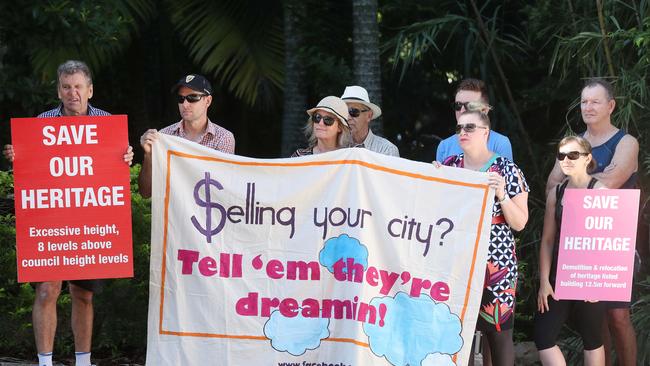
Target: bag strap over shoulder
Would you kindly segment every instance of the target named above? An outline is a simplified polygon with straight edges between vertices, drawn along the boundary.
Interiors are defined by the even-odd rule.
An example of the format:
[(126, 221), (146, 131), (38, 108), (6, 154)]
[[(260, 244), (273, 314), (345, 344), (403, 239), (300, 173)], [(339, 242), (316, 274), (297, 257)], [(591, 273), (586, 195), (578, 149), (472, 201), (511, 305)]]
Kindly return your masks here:
[(495, 152), (494, 154), (486, 163), (483, 167), (478, 170), (481, 172), (487, 172), (497, 158), (501, 156)]

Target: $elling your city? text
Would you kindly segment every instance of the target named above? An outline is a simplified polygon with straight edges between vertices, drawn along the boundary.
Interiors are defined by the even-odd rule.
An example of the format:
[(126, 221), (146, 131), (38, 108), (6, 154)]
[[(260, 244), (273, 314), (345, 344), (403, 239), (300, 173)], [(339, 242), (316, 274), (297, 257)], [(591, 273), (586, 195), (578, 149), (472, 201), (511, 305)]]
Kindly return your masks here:
[(223, 230), (227, 221), (233, 224), (260, 225), (278, 225), (285, 226), (290, 228), (289, 239), (295, 235), (295, 207), (284, 207), (278, 208), (263, 206), (256, 199), (256, 190), (255, 183), (246, 183), (246, 197), (244, 206), (233, 205), (226, 207), (219, 203), (214, 194), (213, 187), (220, 191), (225, 188), (217, 179), (212, 179), (209, 172), (205, 172), (204, 178), (198, 181), (194, 187), (193, 196), (195, 203), (200, 207), (205, 209), (205, 221), (202, 225), (196, 215), (191, 216), (191, 222), (200, 233), (205, 236), (208, 243), (212, 243), (212, 238)]

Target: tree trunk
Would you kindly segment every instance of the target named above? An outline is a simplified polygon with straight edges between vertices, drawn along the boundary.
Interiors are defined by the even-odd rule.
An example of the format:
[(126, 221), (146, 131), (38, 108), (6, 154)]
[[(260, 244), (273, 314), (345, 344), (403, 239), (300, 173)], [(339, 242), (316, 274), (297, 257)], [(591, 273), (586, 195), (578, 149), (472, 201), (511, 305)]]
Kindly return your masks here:
[(285, 0), (284, 5), (284, 20), (285, 60), (284, 93), (282, 125), (282, 136), (281, 155), (285, 157), (290, 156), (298, 147), (303, 147), (306, 142), (302, 131), (307, 119), (305, 111), (307, 109), (305, 79), (306, 71), (299, 55), (299, 50), (303, 42), (302, 32), (298, 29), (300, 22), (305, 19), (305, 10), (304, 3), (300, 0)]
[[(381, 81), (379, 50), (379, 34), (377, 18), (377, 0), (353, 0), (353, 37), (354, 75), (357, 85), (364, 87), (368, 91), (371, 102), (380, 106), (382, 105)], [(381, 135), (383, 131), (383, 126), (381, 118), (375, 120), (371, 125), (373, 132)]]

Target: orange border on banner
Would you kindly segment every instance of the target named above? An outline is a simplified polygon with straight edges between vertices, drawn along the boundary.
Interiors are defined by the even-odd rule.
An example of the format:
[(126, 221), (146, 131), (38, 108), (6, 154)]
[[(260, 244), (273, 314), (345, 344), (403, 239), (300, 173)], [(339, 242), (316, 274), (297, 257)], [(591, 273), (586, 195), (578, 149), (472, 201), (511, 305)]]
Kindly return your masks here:
[[(478, 184), (461, 182), (448, 179), (432, 177), (420, 174), (406, 172), (369, 163), (359, 160), (343, 160), (287, 163), (261, 162), (245, 162), (213, 157), (202, 156), (167, 150), (167, 171), (164, 204), (163, 253), (161, 271), (161, 283), (159, 325), (159, 334), (164, 335), (187, 336), (209, 338), (243, 339), (252, 340), (268, 340), (266, 336), (220, 334), (193, 332), (171, 331), (163, 329), (163, 316), (166, 263), (168, 212), (170, 196), (170, 175), (171, 156), (200, 160), (248, 166), (295, 167), (337, 165), (359, 165), (370, 169), (413, 178), (466, 187), (482, 189), (484, 193), (480, 218), (477, 229), (471, 264), (469, 270), (469, 277), (466, 288), (465, 297), (460, 318), (462, 324), (467, 309), (473, 272), (475, 267), (477, 254), (489, 189), (488, 184)], [(370, 344), (347, 338), (326, 338), (321, 341), (350, 343), (367, 348)], [(453, 361), (456, 362), (457, 354), (453, 355)]]

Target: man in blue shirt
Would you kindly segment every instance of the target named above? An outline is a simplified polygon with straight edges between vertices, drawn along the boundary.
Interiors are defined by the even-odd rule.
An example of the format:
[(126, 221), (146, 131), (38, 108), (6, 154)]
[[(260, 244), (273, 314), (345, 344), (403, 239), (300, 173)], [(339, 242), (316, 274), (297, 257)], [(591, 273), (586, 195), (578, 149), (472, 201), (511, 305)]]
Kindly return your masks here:
[[(475, 102), (481, 102), (489, 105), (489, 99), (486, 84), (481, 80), (469, 78), (461, 81), (456, 89), (454, 106), (456, 121), (462, 113), (466, 111), (468, 103)], [(513, 161), (513, 159), (511, 143), (507, 137), (490, 129), (490, 134), (488, 140), (488, 149)], [(458, 138), (455, 134), (441, 141), (437, 148), (436, 155), (436, 160), (440, 162), (444, 161), (447, 157), (460, 154), (462, 150), (458, 142)]]

